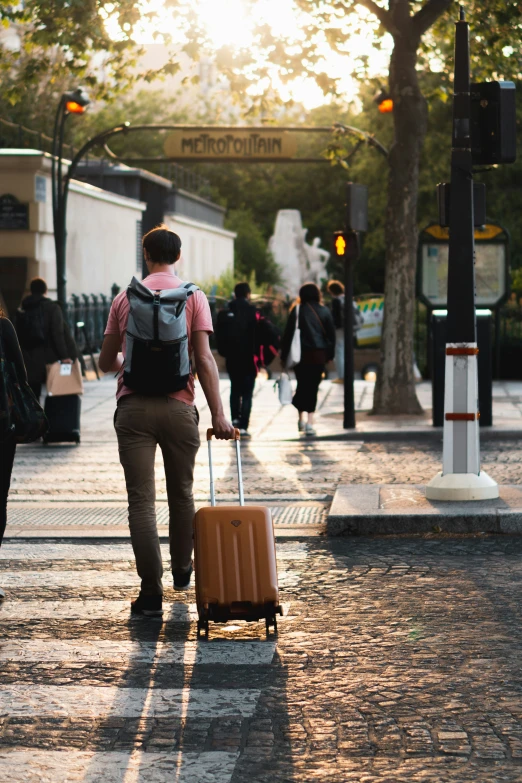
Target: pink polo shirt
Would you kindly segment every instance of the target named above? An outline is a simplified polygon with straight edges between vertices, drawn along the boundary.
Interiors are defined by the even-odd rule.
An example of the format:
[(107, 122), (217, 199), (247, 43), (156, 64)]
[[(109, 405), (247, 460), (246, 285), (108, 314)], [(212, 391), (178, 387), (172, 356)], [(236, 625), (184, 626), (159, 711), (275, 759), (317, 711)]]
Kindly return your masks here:
[[(213, 328), (209, 304), (206, 295), (201, 291), (197, 291), (187, 299), (186, 309), (187, 329), (189, 354), (192, 354), (191, 334), (195, 331), (213, 332)], [(119, 293), (112, 302), (110, 313), (104, 335), (113, 334), (118, 334), (120, 338), (122, 351), (124, 358), (126, 353), (126, 334), (129, 311), (129, 305), (126, 290)], [(184, 282), (173, 273), (162, 273), (149, 274), (142, 282), (148, 289), (155, 291), (180, 287)], [(180, 391), (171, 393), (169, 396), (180, 400), (188, 405), (194, 405), (195, 395), (194, 378), (191, 372), (190, 374), (187, 387)], [(123, 384), (123, 370), (119, 373), (116, 399), (128, 394), (132, 394), (134, 392)]]

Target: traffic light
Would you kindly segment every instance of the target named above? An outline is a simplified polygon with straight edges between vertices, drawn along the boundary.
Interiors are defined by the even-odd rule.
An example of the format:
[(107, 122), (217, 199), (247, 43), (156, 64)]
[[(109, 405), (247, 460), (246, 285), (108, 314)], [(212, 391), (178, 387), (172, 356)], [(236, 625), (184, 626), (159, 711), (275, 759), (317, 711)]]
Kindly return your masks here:
[(65, 107), (65, 112), (76, 114), (83, 114), (90, 102), (90, 100), (87, 94), (83, 88), (77, 88), (76, 90), (64, 93)]
[(513, 82), (494, 82), (474, 83), (470, 85), (471, 108), (471, 138), (472, 156), (474, 165), (488, 165), (514, 162), (516, 158), (516, 117), (515, 86)]
[(341, 231), (336, 231), (338, 232), (334, 232), (334, 248), (336, 257), (341, 258), (345, 257), (348, 243), (347, 238), (345, 232)]
[(381, 90), (374, 99), (374, 102), (378, 105), (379, 113), (389, 113), (393, 111), (393, 101), (389, 94), (385, 90)]

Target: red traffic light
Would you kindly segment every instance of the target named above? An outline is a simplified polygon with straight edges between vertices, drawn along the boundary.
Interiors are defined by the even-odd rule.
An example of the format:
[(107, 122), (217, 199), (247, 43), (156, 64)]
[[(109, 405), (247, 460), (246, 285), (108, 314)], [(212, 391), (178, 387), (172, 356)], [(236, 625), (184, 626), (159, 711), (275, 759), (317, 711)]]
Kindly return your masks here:
[(85, 112), (87, 106), (81, 106), (78, 102), (74, 101), (66, 101), (65, 107), (67, 112), (77, 114), (81, 114)]
[(382, 90), (375, 96), (374, 101), (377, 105), (380, 113), (389, 113), (393, 111), (393, 101), (392, 99), (386, 90)]
[(379, 111), (379, 112), (384, 113), (388, 113), (393, 111), (393, 100), (390, 98), (388, 98), (384, 100), (378, 105)]

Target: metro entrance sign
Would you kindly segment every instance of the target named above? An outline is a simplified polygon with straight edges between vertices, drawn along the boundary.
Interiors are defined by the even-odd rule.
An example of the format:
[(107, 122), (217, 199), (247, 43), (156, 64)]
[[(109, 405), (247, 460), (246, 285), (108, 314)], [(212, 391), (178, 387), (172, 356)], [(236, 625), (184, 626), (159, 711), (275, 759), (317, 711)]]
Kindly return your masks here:
[(195, 129), (180, 129), (173, 132), (166, 138), (164, 146), (165, 155), (170, 159), (228, 161), (233, 160), (242, 161), (246, 159), (265, 160), (288, 160), (295, 157), (297, 150), (297, 141), (296, 134), (285, 130), (281, 131), (276, 128), (201, 128)]

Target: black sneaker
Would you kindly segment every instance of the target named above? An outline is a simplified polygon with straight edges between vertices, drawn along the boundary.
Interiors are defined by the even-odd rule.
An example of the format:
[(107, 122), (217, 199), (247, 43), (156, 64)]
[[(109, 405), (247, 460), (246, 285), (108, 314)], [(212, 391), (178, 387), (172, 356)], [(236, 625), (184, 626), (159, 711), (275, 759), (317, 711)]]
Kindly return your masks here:
[(140, 591), (138, 598), (131, 602), (131, 613), (136, 614), (140, 614), (146, 616), (160, 616), (163, 614), (162, 605), (162, 595), (142, 595)]
[(193, 570), (193, 564), (191, 564), (188, 570), (175, 569), (173, 570), (174, 588), (180, 590), (187, 589), (190, 583), (191, 578)]

